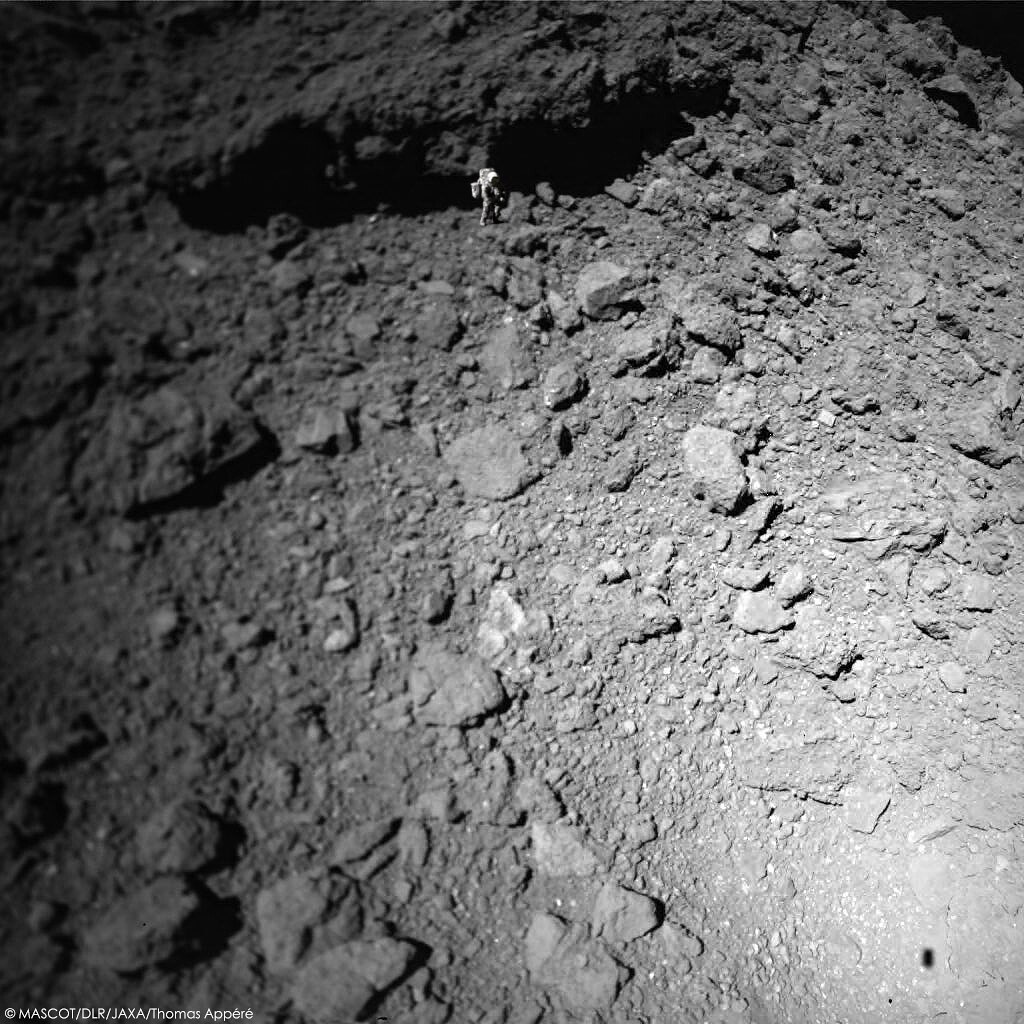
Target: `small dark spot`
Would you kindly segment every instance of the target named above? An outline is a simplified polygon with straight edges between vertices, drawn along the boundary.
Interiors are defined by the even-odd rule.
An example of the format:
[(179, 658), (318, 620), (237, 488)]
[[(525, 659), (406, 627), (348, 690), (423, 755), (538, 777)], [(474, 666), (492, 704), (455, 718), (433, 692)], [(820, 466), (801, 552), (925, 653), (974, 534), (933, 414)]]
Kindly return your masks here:
[(921, 956), (921, 965), (926, 968), (932, 968), (934, 965), (934, 951), (930, 948), (923, 948)]

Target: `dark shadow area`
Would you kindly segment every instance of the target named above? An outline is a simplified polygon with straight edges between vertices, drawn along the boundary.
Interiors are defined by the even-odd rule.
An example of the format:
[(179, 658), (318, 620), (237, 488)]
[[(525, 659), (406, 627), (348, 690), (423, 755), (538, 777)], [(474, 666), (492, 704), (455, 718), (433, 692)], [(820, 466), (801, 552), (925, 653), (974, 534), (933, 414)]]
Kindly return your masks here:
[(1008, 72), (1024, 85), (1024, 48), (1021, 44), (1021, 32), (1024, 27), (1024, 4), (1002, 0), (969, 0), (965, 2), (926, 0), (903, 0), (890, 4), (914, 22), (931, 17), (938, 17), (950, 30), (959, 44), (972, 47), (989, 56), (999, 58)]
[(961, 123), (973, 130), (977, 130), (980, 124), (976, 108), (970, 98), (962, 93), (953, 93), (927, 84), (923, 90), (932, 99), (948, 105), (956, 114)]
[(172, 957), (160, 965), (167, 970), (181, 970), (213, 957), (225, 949), (231, 937), (241, 929), (243, 923), (240, 901), (234, 897), (222, 899), (216, 897), (202, 885), (196, 883), (195, 888), (202, 901), (199, 906), (184, 923), (179, 936), (180, 947)]
[(227, 461), (186, 488), (169, 497), (135, 506), (127, 512), (126, 518), (132, 521), (191, 508), (209, 508), (218, 504), (223, 498), (225, 489), (232, 484), (248, 479), (277, 458), (281, 452), (280, 446), (273, 434), (265, 428), (257, 425), (260, 440), (236, 457)]
[(926, 968), (931, 969), (934, 965), (934, 951), (930, 948), (923, 948), (921, 956), (921, 965)]
[(325, 226), (341, 219), (340, 196), (333, 188), (327, 170), (337, 164), (337, 148), (328, 134), (318, 127), (288, 121), (272, 128), (261, 144), (237, 158), (230, 172), (208, 187), (198, 190), (187, 189), (172, 195), (183, 218), (189, 225), (217, 232), (240, 231), (253, 224), (264, 224), (272, 214), (288, 213), (313, 226)]
[[(264, 225), (274, 214), (289, 213), (310, 227), (326, 227), (343, 222), (357, 214), (384, 211), (408, 216), (474, 205), (469, 191), (475, 168), (467, 168), (465, 175), (426, 174), (427, 131), (407, 139), (395, 150), (371, 160), (360, 160), (342, 150), (321, 126), (291, 120), (274, 126), (257, 146), (237, 158), (230, 170), (206, 187), (170, 191), (184, 221), (194, 228), (222, 233), (241, 231), (252, 225)], [(633, 96), (599, 111), (585, 127), (567, 128), (541, 119), (519, 122), (508, 127), (491, 146), (491, 160), (508, 189), (531, 193), (539, 182), (548, 181), (558, 192), (579, 197), (597, 194), (615, 179), (633, 174), (648, 155), (662, 153), (673, 140), (694, 133), (684, 114), (708, 115), (724, 108), (728, 100), (728, 83), (724, 81), (705, 88)], [(443, 126), (431, 126), (430, 133), (441, 131)]]
[(530, 193), (538, 182), (548, 181), (558, 193), (581, 197), (598, 194), (615, 179), (629, 177), (642, 166), (646, 154), (653, 155), (664, 152), (672, 141), (693, 134), (693, 128), (684, 115), (708, 116), (724, 108), (728, 98), (728, 85), (724, 83), (717, 87), (674, 94), (633, 96), (599, 113), (583, 128), (565, 128), (543, 120), (522, 122), (511, 127), (493, 148), (493, 162), (507, 188)]

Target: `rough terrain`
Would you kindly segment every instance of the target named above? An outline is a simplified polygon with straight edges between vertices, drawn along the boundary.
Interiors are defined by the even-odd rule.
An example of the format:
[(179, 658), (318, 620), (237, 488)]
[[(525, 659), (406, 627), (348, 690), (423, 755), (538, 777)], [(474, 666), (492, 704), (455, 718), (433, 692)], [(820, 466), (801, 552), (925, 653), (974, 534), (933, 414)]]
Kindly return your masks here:
[[(1024, 484), (1023, 89), (996, 59), (959, 42), (936, 16), (914, 21), (884, 4), (216, 4), (0, 6), (0, 219), (4, 225), (0, 445), (2, 891), (0, 985), (4, 1005), (252, 1009), (258, 1021), (520, 1024), (588, 1022), (755, 1024), (1013, 1024), (1024, 1019)], [(486, 163), (514, 190), (503, 222), (479, 228), (468, 184)]]

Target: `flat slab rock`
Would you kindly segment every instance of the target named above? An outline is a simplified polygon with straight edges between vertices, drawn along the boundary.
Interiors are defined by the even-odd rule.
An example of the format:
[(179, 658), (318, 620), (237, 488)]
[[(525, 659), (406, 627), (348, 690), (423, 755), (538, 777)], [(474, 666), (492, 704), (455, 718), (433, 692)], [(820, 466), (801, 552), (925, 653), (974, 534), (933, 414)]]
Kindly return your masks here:
[(872, 833), (881, 817), (890, 804), (891, 794), (888, 790), (863, 787), (851, 787), (843, 792), (844, 809), (843, 814), (845, 822), (851, 830), (866, 834)]
[(454, 727), (470, 726), (500, 707), (507, 697), (496, 674), (480, 658), (460, 656), (436, 644), (428, 644), (416, 655), (410, 672), (409, 683), (416, 719), (424, 724)]
[(341, 944), (311, 959), (297, 972), (292, 989), (292, 997), (296, 1007), (307, 1019), (318, 1024), (349, 1024), (360, 1017), (375, 998), (390, 988), (406, 974), (416, 958), (417, 950), (412, 943), (385, 937)]
[(626, 943), (641, 937), (658, 927), (660, 919), (657, 903), (651, 898), (609, 881), (602, 888), (595, 902), (593, 918), (593, 929), (595, 934), (612, 943)]
[(753, 634), (758, 633), (773, 633), (791, 627), (795, 620), (793, 614), (784, 609), (779, 601), (769, 594), (761, 592), (744, 591), (739, 595), (733, 614), (733, 623), (745, 632)]
[(520, 494), (536, 477), (525, 458), (519, 440), (506, 429), (499, 426), (486, 426), (463, 434), (445, 452), (444, 459), (467, 493), (490, 500), (506, 500)]
[(730, 514), (735, 513), (748, 491), (746, 474), (735, 449), (736, 435), (729, 431), (714, 427), (699, 425), (688, 430), (683, 437), (682, 444), (685, 470), (689, 478), (694, 496), (707, 502), (712, 511)]

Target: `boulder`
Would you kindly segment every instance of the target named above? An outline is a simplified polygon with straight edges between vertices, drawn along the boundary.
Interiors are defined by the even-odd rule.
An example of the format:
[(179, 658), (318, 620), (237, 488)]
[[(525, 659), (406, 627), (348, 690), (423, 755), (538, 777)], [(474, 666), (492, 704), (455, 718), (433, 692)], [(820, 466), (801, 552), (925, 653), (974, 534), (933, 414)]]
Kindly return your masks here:
[(419, 651), (413, 663), (409, 680), (410, 691), (415, 705), (414, 712), (418, 720), (424, 724), (454, 727), (465, 727), (476, 723), (498, 708), (507, 697), (495, 673), (481, 660), (455, 654), (436, 644), (427, 644)]
[(311, 959), (297, 973), (292, 988), (292, 999), (300, 1013), (315, 1024), (350, 1024), (362, 1016), (374, 999), (392, 987), (408, 972), (416, 956), (416, 948), (410, 942), (384, 937), (376, 939), (348, 942), (335, 947)]
[(736, 451), (736, 435), (724, 429), (700, 425), (687, 430), (682, 442), (685, 470), (690, 480), (692, 493), (698, 498), (707, 502), (711, 510), (728, 514), (735, 513), (748, 493), (747, 477)]
[(445, 451), (444, 458), (461, 485), (470, 494), (492, 500), (506, 500), (520, 493), (531, 481), (533, 477), (519, 441), (505, 428), (497, 426), (486, 426), (463, 434)]
[(585, 314), (592, 319), (605, 320), (616, 320), (623, 312), (621, 304), (631, 284), (631, 275), (627, 269), (609, 261), (597, 261), (586, 266), (580, 274), (576, 288), (576, 296), (580, 306)]
[(792, 626), (795, 620), (793, 616), (769, 593), (745, 591), (738, 598), (733, 615), (733, 623), (746, 633), (773, 633)]

